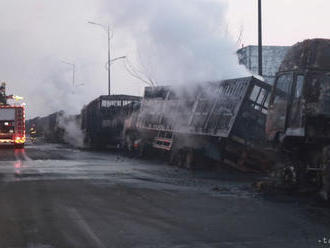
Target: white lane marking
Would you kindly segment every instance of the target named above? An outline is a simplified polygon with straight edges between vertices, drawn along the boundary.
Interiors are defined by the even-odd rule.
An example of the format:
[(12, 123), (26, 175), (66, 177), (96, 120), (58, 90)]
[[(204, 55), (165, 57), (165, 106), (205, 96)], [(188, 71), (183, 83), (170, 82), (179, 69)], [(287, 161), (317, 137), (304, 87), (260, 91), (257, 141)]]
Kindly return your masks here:
[(93, 247), (97, 248), (106, 248), (106, 247), (103, 243), (98, 237), (86, 221), (79, 213), (77, 209), (75, 208), (67, 208), (67, 210), (70, 216), (77, 222), (80, 229), (84, 232), (94, 241), (96, 246)]

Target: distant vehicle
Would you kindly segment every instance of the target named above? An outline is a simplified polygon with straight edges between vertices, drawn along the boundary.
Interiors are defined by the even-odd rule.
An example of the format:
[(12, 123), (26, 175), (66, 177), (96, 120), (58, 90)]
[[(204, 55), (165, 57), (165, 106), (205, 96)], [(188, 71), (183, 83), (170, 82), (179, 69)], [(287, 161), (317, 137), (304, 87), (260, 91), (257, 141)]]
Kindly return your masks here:
[(125, 127), (126, 146), (130, 149), (140, 149), (141, 153), (150, 148), (161, 150), (169, 152), (170, 162), (185, 167), (203, 166), (203, 158), (225, 163), (242, 170), (257, 170), (264, 169), (262, 162), (254, 153), (259, 153), (259, 157), (263, 157), (260, 152), (264, 146), (265, 137), (264, 130), (271, 88), (268, 84), (254, 77), (247, 77), (202, 84), (195, 89), (183, 90), (177, 90), (172, 87), (146, 87), (140, 110), (130, 118)]
[(123, 129), (125, 121), (138, 106), (141, 100), (141, 97), (126, 95), (104, 95), (95, 99), (82, 109), (81, 114), (81, 128), (85, 135), (85, 145), (92, 147), (121, 146), (123, 139)]
[(277, 74), (270, 101), (270, 106), (266, 124), (266, 133), (267, 139), (271, 141), (286, 159), (285, 170), (293, 175), (286, 178), (291, 178), (292, 182), (297, 186), (306, 185), (321, 188), (321, 194), (324, 199), (328, 197), (330, 177), (330, 40), (326, 39), (312, 39), (297, 43), (288, 52), (281, 65)]

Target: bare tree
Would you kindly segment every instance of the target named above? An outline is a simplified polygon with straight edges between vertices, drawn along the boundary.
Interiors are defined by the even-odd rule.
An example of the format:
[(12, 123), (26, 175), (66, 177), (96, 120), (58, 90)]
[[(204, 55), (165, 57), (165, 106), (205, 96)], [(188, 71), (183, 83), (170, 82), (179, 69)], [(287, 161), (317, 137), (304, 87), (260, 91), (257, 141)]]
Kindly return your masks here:
[(128, 73), (133, 77), (141, 81), (149, 86), (157, 86), (156, 80), (155, 80), (151, 74), (150, 70), (147, 69), (150, 67), (146, 67), (141, 61), (141, 59), (139, 59), (139, 68), (138, 66), (133, 64), (127, 57), (126, 60), (125, 66)]
[(242, 43), (242, 41), (244, 33), (244, 25), (242, 24), (241, 23), (240, 27), (237, 40), (236, 43), (237, 46), (240, 47), (241, 47)]

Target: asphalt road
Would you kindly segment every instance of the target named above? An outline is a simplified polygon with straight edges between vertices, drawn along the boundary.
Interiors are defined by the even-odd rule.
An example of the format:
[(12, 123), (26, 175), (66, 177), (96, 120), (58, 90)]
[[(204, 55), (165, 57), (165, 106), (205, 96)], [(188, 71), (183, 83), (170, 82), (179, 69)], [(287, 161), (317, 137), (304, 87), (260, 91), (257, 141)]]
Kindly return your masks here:
[(330, 247), (324, 239), (330, 239), (330, 207), (307, 199), (290, 196), (268, 197), (255, 192), (251, 185), (256, 177), (226, 172), (194, 172), (172, 167), (158, 161), (148, 161), (130, 158), (111, 152), (101, 152), (81, 151), (58, 145), (29, 145), (20, 150), (0, 149), (0, 248), (56, 248), (74, 248), (135, 247), (249, 247), (253, 248), (284, 247)]

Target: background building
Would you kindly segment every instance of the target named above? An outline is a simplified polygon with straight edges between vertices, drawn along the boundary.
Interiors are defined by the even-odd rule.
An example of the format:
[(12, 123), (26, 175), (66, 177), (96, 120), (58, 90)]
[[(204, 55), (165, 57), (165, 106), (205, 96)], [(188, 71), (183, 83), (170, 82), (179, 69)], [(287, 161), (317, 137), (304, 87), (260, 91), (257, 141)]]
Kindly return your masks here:
[[(268, 84), (273, 84), (275, 79), (276, 72), (278, 71), (280, 65), (290, 46), (263, 46), (263, 76)], [(239, 60), (239, 63), (244, 65), (254, 74), (258, 74), (258, 46), (251, 45), (242, 48), (237, 51), (238, 56)]]

